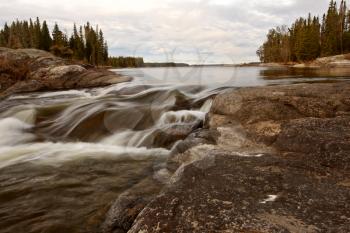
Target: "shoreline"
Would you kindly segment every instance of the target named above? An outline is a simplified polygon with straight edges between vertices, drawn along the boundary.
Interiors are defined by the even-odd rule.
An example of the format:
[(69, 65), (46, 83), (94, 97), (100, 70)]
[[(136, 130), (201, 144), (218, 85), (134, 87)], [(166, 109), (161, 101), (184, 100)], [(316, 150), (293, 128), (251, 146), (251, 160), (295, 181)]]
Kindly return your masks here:
[(130, 201), (127, 209), (119, 210), (129, 212), (135, 204), (141, 210), (132, 217), (136, 219), (128, 223), (132, 226), (124, 232), (166, 232), (170, 230), (177, 232), (189, 231), (194, 232), (232, 231), (259, 232), (317, 232), (332, 229), (338, 232), (348, 232), (350, 228), (346, 219), (350, 219), (349, 203), (344, 200), (350, 200), (350, 156), (350, 104), (348, 94), (350, 90), (350, 81), (327, 84), (301, 84), (233, 89), (220, 94), (214, 100), (205, 128), (189, 137), (183, 142), (190, 147), (172, 155), (168, 162), (169, 171), (174, 164), (178, 164), (167, 185), (158, 195), (141, 208), (138, 201)]
[(120, 75), (106, 69), (77, 63), (73, 61), (60, 58), (55, 56), (48, 52), (35, 49), (16, 49), (0, 48), (0, 62), (1, 66), (0, 83), (0, 98), (2, 99), (16, 93), (32, 92), (37, 91), (51, 91), (86, 88), (106, 86), (123, 82), (127, 82), (132, 80), (132, 78)]
[[(349, 232), (350, 208), (350, 191), (350, 81), (339, 81), (334, 83), (310, 84), (293, 84), (257, 87), (245, 87), (228, 89), (215, 96), (210, 110), (200, 129), (194, 131), (174, 148), (160, 175), (165, 175), (166, 186), (161, 190), (155, 190), (159, 186), (153, 185), (155, 177), (148, 177), (133, 186), (120, 195), (111, 206), (101, 229), (103, 233), (122, 232), (196, 232), (201, 233), (218, 231), (277, 232), (285, 231), (316, 232), (332, 229), (338, 232)], [(104, 69), (87, 68), (37, 50), (0, 50), (0, 59), (11, 61), (12, 71), (20, 62), (26, 70), (26, 78), (15, 83), (6, 90), (8, 95), (28, 91), (50, 91), (96, 87), (130, 81), (131, 77), (122, 76)], [(7, 73), (0, 75), (15, 75), (9, 68)]]
[(281, 63), (260, 63), (259, 66), (262, 67), (284, 67), (300, 69), (306, 68), (309, 69), (334, 69), (332, 68), (339, 69), (346, 69), (350, 68), (350, 58), (349, 60), (350, 55), (348, 54), (341, 54), (343, 55), (338, 55), (326, 57), (317, 58), (316, 60), (305, 62), (297, 63), (299, 62)]

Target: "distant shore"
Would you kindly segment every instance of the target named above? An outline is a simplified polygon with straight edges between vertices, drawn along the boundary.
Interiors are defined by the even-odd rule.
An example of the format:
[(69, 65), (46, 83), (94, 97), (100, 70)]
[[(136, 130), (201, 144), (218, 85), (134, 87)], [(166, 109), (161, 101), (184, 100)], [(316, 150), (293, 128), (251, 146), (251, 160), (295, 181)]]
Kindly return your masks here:
[(341, 54), (343, 55), (339, 55), (326, 57), (319, 58), (313, 61), (310, 61), (302, 63), (289, 62), (287, 63), (259, 63), (258, 66), (263, 67), (281, 67), (302, 68), (312, 68), (316, 69), (323, 68), (350, 68), (350, 54)]
[(350, 68), (350, 54), (343, 54), (339, 55), (319, 58), (315, 60), (301, 63), (294, 62), (280, 63), (272, 63), (252, 62), (236, 64), (197, 64), (177, 63), (171, 62), (149, 63), (144, 63), (144, 66), (137, 68), (150, 68), (173, 67), (263, 67), (280, 68), (284, 67), (295, 68), (311, 68), (316, 69), (325, 68), (329, 69), (330, 68)]

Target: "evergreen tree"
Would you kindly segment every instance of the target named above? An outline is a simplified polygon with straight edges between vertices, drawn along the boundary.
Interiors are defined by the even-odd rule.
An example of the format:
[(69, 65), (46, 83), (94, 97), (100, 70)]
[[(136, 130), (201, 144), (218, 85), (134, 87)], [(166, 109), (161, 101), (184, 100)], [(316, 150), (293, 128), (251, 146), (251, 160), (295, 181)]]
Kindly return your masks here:
[(10, 30), (8, 42), (8, 46), (11, 48), (20, 49), (18, 48), (23, 48), (23, 46), (20, 39), (20, 33), (17, 22), (13, 22), (11, 25)]
[(341, 53), (339, 48), (340, 48), (339, 44), (340, 40), (339, 29), (339, 16), (337, 8), (337, 3), (332, 0), (331, 1), (326, 18), (324, 28), (324, 32), (322, 44), (321, 43), (322, 49), (322, 55), (325, 56), (329, 56)]
[(269, 31), (266, 42), (258, 49), (257, 54), (262, 62), (285, 62), (286, 60), (291, 61), (307, 61), (312, 60), (320, 56), (330, 56), (346, 52), (350, 52), (350, 12), (347, 8), (345, 0), (341, 1), (339, 9), (337, 9), (337, 4), (335, 1), (331, 0), (327, 14), (323, 15), (321, 24), (318, 17), (312, 17), (310, 13), (307, 19), (301, 18), (297, 19), (288, 30), (290, 33), (286, 33), (278, 27)]
[[(10, 27), (6, 22), (0, 32), (0, 46), (14, 48), (36, 48), (52, 52), (54, 54), (66, 58), (71, 58), (84, 61), (94, 65), (104, 65), (109, 64), (108, 50), (108, 46), (103, 33), (96, 25), (95, 30), (88, 21), (84, 27), (80, 25), (79, 30), (76, 24), (73, 25), (73, 30), (72, 34), (68, 36), (65, 32), (61, 31), (58, 24), (55, 22), (51, 35), (46, 20), (41, 23), (38, 17), (34, 23), (31, 18), (27, 21), (21, 21), (17, 20), (11, 23)], [(123, 65), (132, 66), (137, 66), (137, 64), (143, 64), (143, 60), (136, 58), (126, 57), (128, 58), (121, 58), (120, 61)]]
[(30, 41), (30, 48), (34, 48), (35, 46), (35, 38), (33, 37), (35, 37), (34, 33), (35, 35), (34, 30), (34, 25), (32, 20), (31, 17), (29, 21), (29, 25), (30, 39), (29, 37)]
[(27, 21), (23, 21), (20, 25), (21, 29), (21, 42), (24, 48), (30, 48), (31, 46), (30, 34), (29, 25)]
[(103, 33), (101, 29), (99, 32), (97, 44), (97, 63), (98, 65), (106, 63), (104, 61), (105, 56), (104, 55), (105, 51), (104, 46), (105, 44)]
[(33, 47), (39, 49), (40, 49), (41, 32), (41, 26), (39, 18), (37, 17), (35, 22), (34, 25), (33, 40), (34, 42)]
[(340, 52), (343, 53), (344, 51), (344, 35), (346, 24), (345, 26), (346, 20), (346, 10), (347, 12), (346, 2), (343, 0), (342, 0), (340, 5), (339, 14), (339, 20), (338, 18), (339, 28), (338, 26), (339, 30), (338, 32), (340, 39), (339, 37)]
[(64, 44), (63, 34), (61, 30), (60, 31), (59, 27), (57, 23), (55, 23), (54, 28), (52, 32), (52, 41), (53, 45), (59, 46), (63, 46)]
[(52, 44), (52, 40), (50, 34), (46, 21), (43, 21), (41, 32), (40, 48), (44, 50), (49, 51)]

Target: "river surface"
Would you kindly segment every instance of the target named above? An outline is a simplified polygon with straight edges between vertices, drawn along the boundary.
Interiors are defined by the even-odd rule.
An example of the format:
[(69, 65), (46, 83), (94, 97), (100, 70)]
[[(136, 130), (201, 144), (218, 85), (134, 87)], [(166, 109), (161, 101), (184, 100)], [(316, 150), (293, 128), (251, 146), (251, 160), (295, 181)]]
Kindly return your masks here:
[(12, 96), (0, 103), (0, 232), (16, 233), (47, 232), (99, 232), (100, 227), (111, 204), (119, 195), (148, 177), (158, 181), (159, 186), (163, 184), (167, 158), (179, 140), (202, 125), (214, 96), (230, 87), (260, 86), (310, 82), (330, 82), (346, 79), (346, 74), (315, 73), (314, 71), (301, 71), (252, 67), (241, 68), (225, 67), (189, 67), (185, 68), (158, 68), (114, 70), (114, 71), (135, 78), (132, 82), (119, 84), (101, 88), (20, 94)]

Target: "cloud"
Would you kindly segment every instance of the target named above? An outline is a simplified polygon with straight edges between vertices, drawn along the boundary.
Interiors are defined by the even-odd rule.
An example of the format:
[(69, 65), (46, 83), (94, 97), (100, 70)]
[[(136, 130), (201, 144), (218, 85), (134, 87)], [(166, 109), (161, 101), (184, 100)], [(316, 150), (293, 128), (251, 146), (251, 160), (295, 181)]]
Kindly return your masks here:
[(70, 33), (73, 23), (82, 24), (89, 20), (93, 24), (98, 24), (102, 28), (109, 43), (110, 55), (129, 55), (142, 56), (148, 61), (171, 61), (195, 63), (233, 63), (258, 60), (254, 53), (258, 46), (264, 41), (267, 30), (272, 27), (283, 24), (290, 25), (298, 16), (305, 16), (309, 12), (320, 14), (326, 11), (328, 4), (328, 0), (249, 0), (120, 0), (101, 0), (97, 1), (69, 0), (52, 1), (40, 0), (14, 0), (0, 2), (1, 23), (17, 19), (25, 19), (38, 16), (42, 19), (46, 19), (51, 27), (56, 21)]

